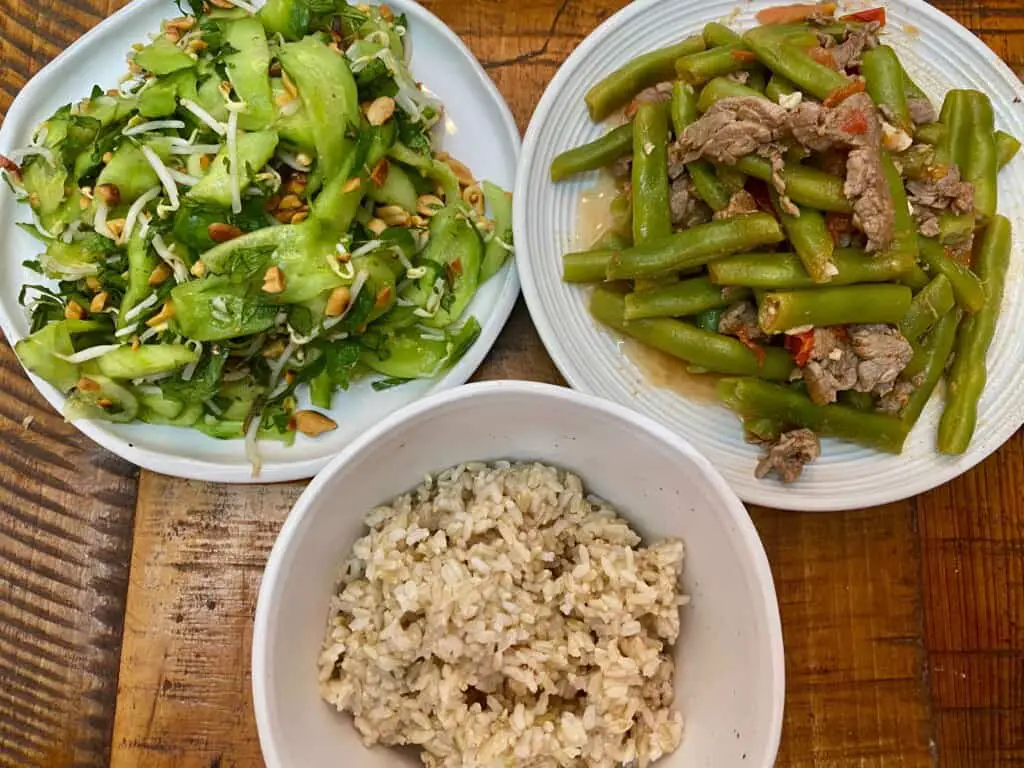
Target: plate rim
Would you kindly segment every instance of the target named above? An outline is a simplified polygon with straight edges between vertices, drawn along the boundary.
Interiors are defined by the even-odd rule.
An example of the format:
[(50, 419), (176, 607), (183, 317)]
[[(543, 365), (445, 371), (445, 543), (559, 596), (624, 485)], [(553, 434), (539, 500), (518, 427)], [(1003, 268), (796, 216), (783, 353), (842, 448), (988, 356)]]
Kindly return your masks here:
[[(184, 479), (237, 484), (284, 482), (311, 478), (335, 457), (337, 451), (313, 458), (264, 461), (259, 475), (254, 477), (248, 462), (230, 464), (169, 454), (135, 445), (130, 440), (109, 430), (103, 421), (79, 419), (69, 422), (80, 432), (105, 449), (143, 469)], [(118, 35), (117, 27), (137, 15), (167, 4), (172, 0), (133, 0), (79, 37), (32, 76), (18, 92), (0, 126), (0, 146), (16, 146), (13, 124), (25, 122), (19, 117), (43, 97), (41, 92), (53, 81), (59, 82), (59, 69), (93, 38), (106, 34)], [(460, 386), (470, 378), (489, 353), (508, 320), (521, 290), (516, 259), (512, 258), (503, 268), (504, 276), (492, 278), (503, 282), (479, 337), (462, 359), (443, 376), (436, 379), (416, 402), (435, 393)], [(497, 109), (511, 149), (517, 177), (522, 147), (521, 135), (509, 105), (472, 51), (454, 31), (430, 10), (415, 0), (388, 0), (390, 7), (415, 17), (417, 24), (428, 25), (466, 58), (468, 67), (480, 85), (481, 91)], [(15, 354), (18, 365), (51, 407), (61, 415), (66, 398), (59, 390), (27, 370)], [(0, 301), (0, 328), (12, 350), (24, 336), (18, 332), (12, 315), (4, 303)], [(244, 458), (243, 442), (237, 439), (238, 457)], [(193, 430), (180, 427), (182, 435), (191, 435)], [(124, 41), (123, 50), (128, 51), (132, 41)], [(381, 0), (368, 0), (376, 5)]]
[[(966, 473), (1005, 445), (1024, 424), (1023, 410), (1016, 419), (1007, 419), (1004, 426), (993, 425), (990, 432), (998, 437), (993, 443), (932, 466), (929, 471), (906, 479), (903, 483), (878, 489), (868, 489), (854, 500), (844, 501), (834, 496), (807, 498), (800, 491), (799, 483), (781, 488), (765, 483), (746, 488), (730, 486), (744, 502), (786, 511), (803, 512), (853, 511), (902, 501), (930, 491)], [(562, 63), (537, 103), (524, 136), (514, 200), (525, 200), (538, 145), (538, 136), (566, 82), (597, 48), (621, 26), (653, 7), (673, 0), (635, 0), (606, 19), (587, 35)], [(514, 207), (514, 237), (520, 248), (519, 268), (522, 292), (532, 321), (547, 353), (570, 387), (585, 393), (613, 400), (628, 408), (635, 408), (632, 404), (596, 391), (569, 358), (552, 318), (545, 314), (537, 277), (528, 250), (527, 223), (521, 204)], [(928, 17), (992, 65), (1024, 101), (1024, 83), (986, 43), (954, 18), (922, 0), (877, 0), (880, 6), (901, 5), (914, 13)], [(762, 0), (747, 0), (744, 11), (753, 6), (778, 4)], [(751, 472), (756, 457), (751, 455)]]

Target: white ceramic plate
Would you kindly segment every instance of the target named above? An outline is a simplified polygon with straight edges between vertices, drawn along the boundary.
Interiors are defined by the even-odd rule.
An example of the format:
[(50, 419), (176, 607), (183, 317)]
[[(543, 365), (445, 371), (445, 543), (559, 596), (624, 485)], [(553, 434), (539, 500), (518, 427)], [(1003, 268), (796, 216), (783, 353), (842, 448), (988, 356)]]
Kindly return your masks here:
[(681, 537), (687, 553), (681, 582), (692, 600), (681, 612), (681, 635), (676, 647), (675, 702), (686, 721), (681, 749), (657, 762), (661, 768), (770, 768), (774, 763), (781, 730), (784, 699), (784, 662), (781, 628), (771, 572), (757, 533), (739, 500), (719, 474), (690, 444), (657, 423), (617, 404), (557, 386), (505, 381), (474, 384), (430, 397), (395, 414), (353, 442), (308, 486), (288, 517), (269, 557), (257, 601), (252, 649), (253, 700), (263, 754), (269, 768), (401, 768), (421, 765), (413, 751), (363, 747), (349, 715), (342, 715), (319, 698), (316, 666), (338, 568), (364, 532), (363, 517), (368, 510), (420, 484), (423, 476), (467, 461), (532, 460), (563, 467), (581, 476), (587, 490), (609, 500), (646, 540)]
[[(958, 457), (940, 456), (933, 447), (942, 398), (933, 398), (900, 456), (890, 456), (832, 440), (824, 441), (822, 457), (792, 486), (752, 477), (758, 449), (744, 443), (738, 419), (722, 406), (689, 400), (667, 389), (652, 385), (622, 349), (620, 338), (597, 325), (586, 312), (587, 289), (564, 284), (560, 279), (561, 255), (574, 247), (578, 198), (595, 181), (593, 176), (553, 185), (547, 173), (552, 159), (562, 151), (596, 138), (607, 128), (590, 123), (583, 98), (590, 85), (631, 58), (700, 31), (705, 22), (721, 19), (738, 29), (749, 28), (758, 9), (779, 4), (779, 0), (738, 3), (733, 0), (706, 0), (696, 3), (673, 0), (637, 0), (606, 21), (578, 47), (554, 77), (536, 110), (526, 134), (516, 190), (515, 231), (523, 289), (532, 317), (552, 358), (572, 387), (623, 403), (654, 417), (688, 439), (714, 463), (743, 500), (787, 509), (808, 510), (848, 509), (886, 503), (926, 491), (961, 474), (993, 452), (1024, 423), (1024, 298), (1021, 292), (1024, 257), (1024, 160), (1018, 158), (1000, 174), (1000, 211), (1016, 223), (1013, 257), (997, 333), (989, 352), (989, 381), (980, 405), (979, 427), (968, 452)], [(881, 3), (889, 13), (888, 38), (917, 82), (938, 104), (947, 89), (964, 86), (983, 90), (992, 96), (998, 127), (1024, 137), (1024, 88), (1011, 70), (969, 30), (920, 0), (889, 0)]]
[[(510, 189), (514, 181), (520, 141), (515, 121), (497, 89), (465, 45), (439, 19), (412, 0), (389, 0), (390, 7), (409, 16), (412, 73), (439, 97), (446, 107), (442, 147), (468, 165), (477, 176)], [(375, 393), (367, 380), (336, 396), (331, 414), (340, 428), (315, 440), (299, 435), (290, 448), (268, 440), (259, 444), (264, 463), (258, 481), (288, 481), (312, 476), (356, 436), (393, 411), (430, 393), (463, 384), (482, 361), (504, 324), (514, 304), (519, 286), (514, 264), (510, 264), (482, 287), (467, 311), (481, 321), (482, 335), (462, 360), (440, 379), (413, 382), (390, 390)], [(126, 71), (126, 57), (131, 45), (158, 30), (161, 20), (178, 14), (172, 0), (135, 0), (82, 37), (40, 72), (19, 93), (0, 129), (0, 154), (26, 144), (35, 126), (63, 104), (86, 97), (94, 84), (112, 88)], [(189, 429), (140, 424), (118, 425), (81, 419), (74, 423), (81, 431), (112, 452), (147, 469), (183, 477), (223, 482), (253, 482), (242, 440), (220, 441)], [(16, 298), (23, 282), (40, 282), (40, 277), (20, 265), (39, 251), (38, 243), (13, 224), (30, 219), (29, 212), (5, 188), (0, 191), (0, 326), (12, 345), (28, 333), (28, 317)], [(57, 390), (37, 377), (29, 376), (51, 405), (60, 411), (65, 399)]]

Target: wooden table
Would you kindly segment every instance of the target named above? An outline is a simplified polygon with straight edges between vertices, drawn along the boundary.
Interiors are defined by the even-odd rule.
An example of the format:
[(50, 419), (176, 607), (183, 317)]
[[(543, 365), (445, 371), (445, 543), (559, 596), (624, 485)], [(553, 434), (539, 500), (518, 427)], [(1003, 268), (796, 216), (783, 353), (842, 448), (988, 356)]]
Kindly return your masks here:
[[(232, 487), (172, 479), (135, 468), (92, 444), (49, 408), (22, 373), (9, 346), (0, 340), (0, 766), (248, 766), (261, 764), (249, 693), (250, 630), (261, 570), (279, 527), (302, 484)], [(788, 697), (780, 766), (1024, 766), (1024, 440), (1020, 432), (993, 457), (962, 478), (925, 495), (889, 506), (849, 513), (799, 514), (751, 508), (774, 570), (786, 641)], [(587, 33), (622, 4), (621, 0), (434, 0), (426, 4), (466, 40), (505, 94), (522, 129), (558, 66)], [(0, 0), (0, 108), (5, 109), (30, 76), (63, 48), (123, 3), (119, 0)], [(1024, 72), (1024, 4), (1019, 0), (942, 0), (936, 4), (978, 33), (1020, 73)], [(477, 377), (561, 382), (521, 303)]]

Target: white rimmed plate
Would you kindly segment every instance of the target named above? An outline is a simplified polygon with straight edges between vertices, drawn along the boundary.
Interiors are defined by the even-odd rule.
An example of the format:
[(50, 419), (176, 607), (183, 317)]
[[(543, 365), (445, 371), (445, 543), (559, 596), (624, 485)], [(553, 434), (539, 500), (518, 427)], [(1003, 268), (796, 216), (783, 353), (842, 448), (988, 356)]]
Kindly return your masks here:
[[(517, 297), (519, 285), (514, 264), (510, 264), (481, 288), (468, 311), (480, 320), (482, 335), (460, 362), (441, 378), (414, 382), (376, 393), (367, 380), (336, 396), (331, 414), (340, 428), (315, 440), (299, 435), (291, 447), (268, 441), (259, 443), (264, 465), (259, 478), (253, 478), (242, 440), (220, 441), (190, 429), (138, 424), (116, 425), (84, 419), (74, 423), (82, 432), (112, 452), (147, 469), (181, 477), (224, 482), (285, 481), (311, 477), (356, 436), (397, 409), (428, 394), (464, 383), (482, 361), (507, 319)], [(442, 147), (473, 169), (478, 178), (491, 180), (509, 190), (514, 182), (520, 140), (515, 121), (496, 87), (464, 44), (437, 17), (412, 0), (388, 0), (394, 10), (408, 15), (412, 43), (411, 69), (415, 77), (438, 96), (445, 105)], [(126, 57), (131, 45), (158, 30), (161, 20), (179, 13), (172, 0), (135, 0), (82, 37), (42, 70), (19, 93), (0, 128), (0, 154), (26, 144), (34, 128), (62, 105), (86, 97), (94, 84), (111, 88), (126, 71)], [(4, 188), (0, 193), (0, 326), (12, 345), (29, 333), (28, 317), (16, 299), (24, 282), (40, 283), (40, 277), (22, 267), (22, 262), (39, 252), (39, 244), (13, 224), (30, 220), (29, 210)], [(50, 404), (60, 411), (65, 399), (56, 389), (35, 376), (29, 376)]]
[[(759, 449), (744, 443), (738, 419), (722, 406), (687, 398), (651, 383), (623, 349), (620, 338), (596, 324), (586, 311), (587, 289), (561, 282), (561, 255), (574, 248), (578, 199), (596, 181), (593, 175), (553, 185), (547, 173), (552, 159), (562, 151), (594, 139), (607, 129), (589, 121), (583, 95), (600, 78), (635, 56), (699, 32), (708, 21), (724, 21), (737, 29), (749, 28), (758, 9), (779, 4), (762, 0), (738, 4), (733, 0), (682, 3), (671, 0), (638, 0), (607, 20), (576, 49), (555, 76), (536, 109), (526, 135), (515, 194), (515, 237), (521, 278), (530, 313), (552, 358), (572, 387), (626, 404), (661, 421), (703, 451), (745, 501), (796, 510), (848, 509), (886, 503), (924, 492), (961, 474), (993, 452), (1024, 423), (1024, 335), (1017, 330), (1024, 324), (1024, 298), (1021, 293), (1024, 264), (1024, 161), (1018, 158), (1000, 174), (1000, 212), (1015, 222), (1014, 252), (996, 336), (989, 352), (989, 381), (981, 402), (978, 429), (968, 451), (958, 458), (939, 455), (933, 447), (942, 398), (933, 398), (900, 456), (891, 456), (832, 440), (824, 441), (822, 457), (792, 486), (752, 477)], [(887, 37), (916, 81), (938, 103), (946, 90), (960, 86), (981, 89), (992, 96), (998, 127), (1024, 137), (1024, 88), (1011, 70), (975, 36), (946, 15), (919, 0), (890, 0), (881, 3), (888, 11)]]

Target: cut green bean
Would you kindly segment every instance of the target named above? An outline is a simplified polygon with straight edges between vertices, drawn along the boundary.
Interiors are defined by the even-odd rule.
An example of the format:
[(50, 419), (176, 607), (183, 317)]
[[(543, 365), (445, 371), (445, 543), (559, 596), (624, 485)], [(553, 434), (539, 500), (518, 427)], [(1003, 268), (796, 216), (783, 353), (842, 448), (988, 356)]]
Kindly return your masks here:
[(635, 58), (605, 77), (588, 91), (585, 97), (591, 119), (596, 122), (602, 121), (619, 108), (624, 106), (640, 91), (661, 82), (673, 79), (675, 72), (675, 61), (682, 57), (704, 50), (705, 44), (702, 35), (687, 38), (671, 46), (653, 51)]
[(735, 338), (703, 330), (682, 321), (662, 318), (628, 321), (624, 320), (625, 302), (624, 296), (599, 286), (591, 297), (590, 310), (594, 317), (604, 324), (659, 350), (712, 372), (729, 374), (754, 376), (781, 381), (787, 380), (794, 368), (789, 354), (779, 348), (764, 348), (759, 355)]
[(937, 145), (942, 141), (945, 134), (945, 128), (941, 122), (935, 122), (917, 126), (914, 132), (914, 139), (921, 143), (932, 145)]
[(856, 323), (896, 323), (904, 317), (910, 305), (912, 297), (910, 289), (905, 286), (890, 284), (872, 284), (822, 288), (815, 290), (776, 292), (766, 294), (760, 303), (759, 314), (759, 323), (765, 332), (778, 333), (807, 326), (829, 326)]
[(633, 123), (627, 123), (612, 130), (595, 140), (584, 145), (562, 152), (552, 162), (550, 171), (551, 179), (556, 182), (573, 175), (606, 167), (619, 158), (631, 153), (633, 148)]
[(744, 34), (742, 40), (772, 72), (776, 72), (787, 78), (805, 92), (819, 99), (823, 100), (849, 86), (852, 82), (848, 77), (816, 61), (804, 50), (792, 44), (769, 27), (755, 27)]
[(991, 101), (985, 93), (970, 91), (967, 99), (970, 112), (968, 129), (964, 140), (962, 174), (962, 178), (974, 186), (974, 205), (976, 212), (986, 220), (996, 214), (998, 198), (997, 176), (998, 170), (998, 160), (994, 127), (994, 115)]
[(879, 45), (862, 53), (861, 72), (865, 80), (866, 90), (876, 104), (885, 111), (887, 118), (892, 120), (896, 126), (908, 132), (912, 132), (913, 124), (907, 100), (903, 68), (895, 51), (889, 45)]
[(695, 322), (698, 328), (713, 332), (718, 332), (720, 319), (724, 310), (718, 308), (714, 308), (698, 313), (695, 318)]
[(709, 22), (703, 29), (703, 36), (705, 43), (708, 48), (719, 46), (724, 46), (742, 42), (741, 36), (726, 25), (716, 22)]
[(768, 214), (756, 213), (698, 225), (653, 242), (616, 253), (609, 262), (607, 276), (608, 280), (647, 278), (660, 276), (703, 265), (714, 259), (783, 241), (783, 234), (776, 220)]
[(766, 86), (765, 95), (774, 102), (778, 103), (780, 98), (791, 95), (798, 90), (793, 83), (777, 73), (773, 73)]
[(1011, 162), (1016, 156), (1021, 148), (1021, 143), (1017, 138), (1006, 132), (1001, 130), (995, 132), (995, 137), (998, 169), (1001, 169)]
[(891, 196), (893, 208), (893, 232), (892, 239), (887, 251), (911, 255), (916, 262), (918, 255), (918, 230), (917, 225), (910, 211), (910, 206), (904, 186), (903, 181), (888, 152), (882, 150), (881, 155), (881, 167)]
[[(959, 308), (955, 308), (942, 317), (917, 351), (913, 360), (901, 376), (920, 376), (920, 381), (899, 415), (908, 430), (915, 425), (927, 403), (944, 374), (952, 352), (963, 313)], [(911, 365), (915, 370), (910, 374)]]
[(563, 281), (571, 283), (591, 283), (604, 281), (609, 263), (616, 250), (606, 249), (597, 249), (588, 251), (569, 253), (563, 255)]
[(798, 215), (792, 215), (785, 210), (781, 204), (777, 193), (771, 189), (772, 201), (781, 224), (794, 251), (801, 261), (807, 273), (815, 283), (826, 283), (831, 281), (838, 271), (833, 259), (835, 245), (831, 234), (826, 226), (824, 215), (819, 211), (806, 207), (798, 208)]
[(667, 105), (661, 102), (648, 102), (640, 105), (634, 118), (632, 180), (632, 223), (634, 244), (640, 245), (672, 233), (671, 213), (669, 202), (669, 188), (667, 151), (669, 118)]
[[(842, 178), (814, 168), (793, 163), (787, 163), (781, 174), (785, 182), (787, 196), (796, 204), (813, 208), (818, 210), (842, 213), (852, 213), (852, 205), (843, 192), (844, 183)], [(773, 174), (770, 160), (761, 157), (750, 155), (739, 160), (736, 164), (735, 168), (752, 177), (771, 184)]]
[(979, 278), (967, 267), (956, 262), (947, 255), (942, 245), (935, 240), (919, 237), (920, 258), (933, 275), (941, 274), (946, 276), (950, 282), (958, 305), (969, 313), (975, 313), (981, 310), (985, 303), (985, 291)]
[[(799, 258), (794, 253), (749, 253), (736, 255), (708, 263), (709, 276), (712, 282), (718, 285), (728, 285), (777, 290), (813, 288), (817, 285), (807, 272)], [(913, 260), (903, 254), (869, 254), (857, 249), (837, 249), (832, 256), (837, 272), (829, 283), (834, 286), (895, 280), (914, 266)]]
[(730, 379), (722, 379), (718, 386), (719, 397), (724, 404), (744, 417), (771, 418), (790, 427), (807, 428), (822, 436), (833, 437), (891, 453), (900, 453), (906, 437), (906, 429), (900, 419), (882, 414), (866, 412), (843, 405), (816, 405), (805, 395), (789, 387), (753, 379)]
[(727, 77), (716, 77), (708, 82), (701, 90), (697, 104), (698, 110), (702, 113), (706, 112), (717, 102), (726, 98), (752, 98), (765, 99), (764, 94)]
[(978, 404), (987, 380), (986, 358), (995, 330), (1003, 295), (1012, 246), (1012, 228), (1009, 220), (1002, 216), (994, 216), (982, 235), (975, 254), (977, 269), (985, 289), (985, 305), (981, 310), (965, 318), (957, 334), (953, 362), (948, 372), (946, 405), (939, 423), (938, 448), (944, 454), (962, 454), (967, 448), (976, 428)]
[(939, 274), (915, 295), (907, 313), (898, 325), (899, 331), (908, 341), (917, 342), (944, 316), (954, 307), (955, 300), (951, 284), (945, 275)]
[(930, 281), (928, 274), (915, 262), (907, 272), (899, 276), (898, 282), (909, 287), (913, 291), (919, 291), (925, 287)]
[(726, 287), (712, 284), (706, 276), (679, 281), (674, 284), (634, 292), (626, 295), (624, 316), (627, 321), (659, 317), (684, 317), (696, 315), (706, 310), (725, 307), (750, 295), (750, 289)]
[(676, 74), (682, 80), (690, 84), (700, 84), (717, 77), (759, 66), (756, 57), (741, 43), (734, 43), (714, 48), (681, 58), (675, 64)]

